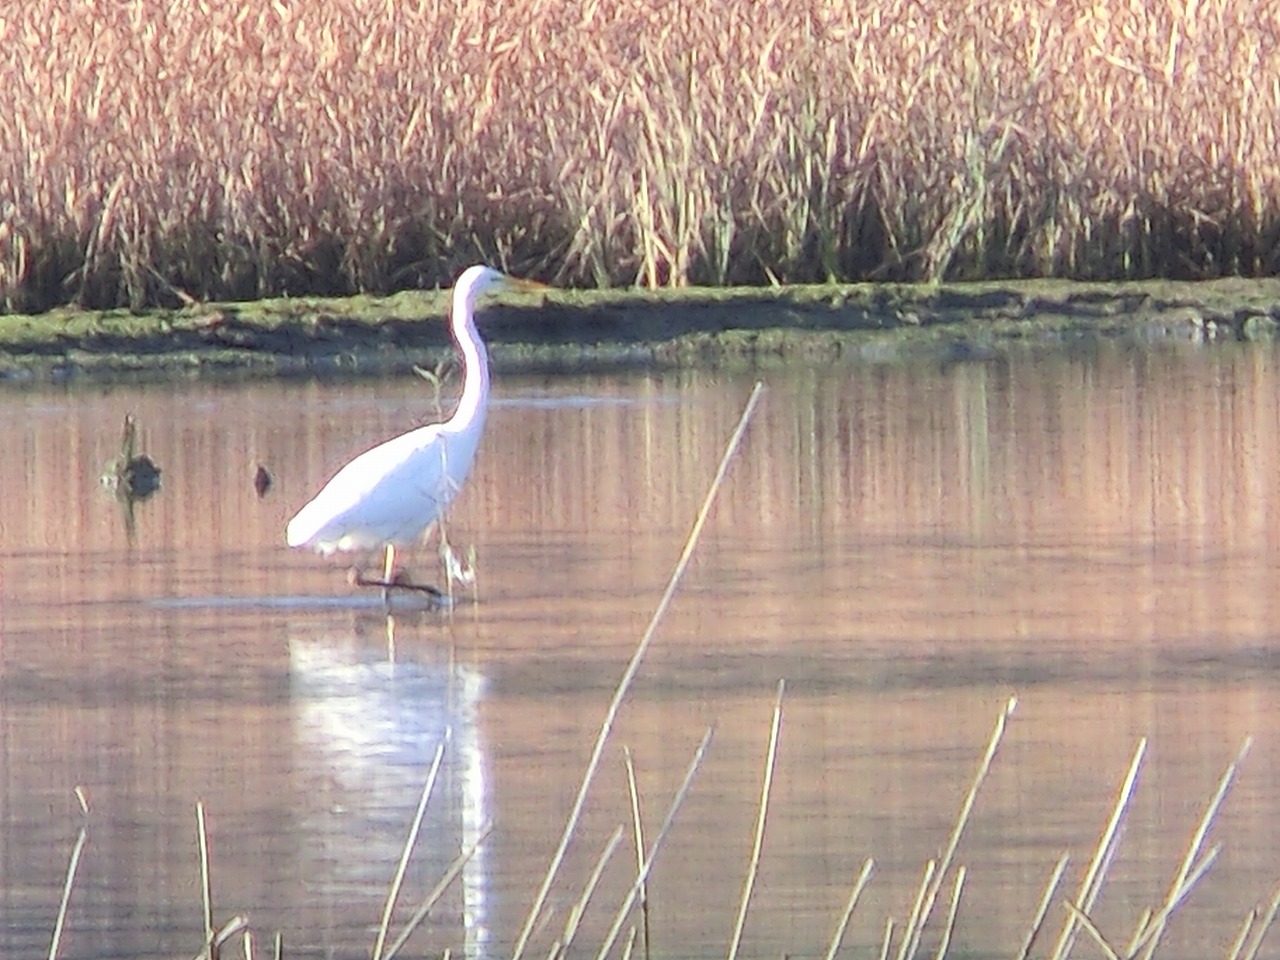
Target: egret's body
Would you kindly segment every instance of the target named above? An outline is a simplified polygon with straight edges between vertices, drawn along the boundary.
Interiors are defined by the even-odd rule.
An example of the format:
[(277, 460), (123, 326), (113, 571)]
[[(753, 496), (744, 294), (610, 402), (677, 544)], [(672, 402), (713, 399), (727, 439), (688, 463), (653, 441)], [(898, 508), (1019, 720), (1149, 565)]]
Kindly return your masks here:
[(474, 462), (486, 418), (490, 380), (487, 353), (474, 324), (474, 303), (482, 293), (507, 285), (526, 286), (490, 268), (473, 265), (459, 277), (452, 296), (451, 330), (463, 359), (464, 386), (455, 412), (444, 422), (420, 427), (373, 447), (346, 464), (288, 524), (285, 538), (291, 547), (309, 547), (327, 555), (339, 551), (388, 550), (383, 585), (390, 585), (393, 547), (417, 543), (442, 516), (463, 485)]

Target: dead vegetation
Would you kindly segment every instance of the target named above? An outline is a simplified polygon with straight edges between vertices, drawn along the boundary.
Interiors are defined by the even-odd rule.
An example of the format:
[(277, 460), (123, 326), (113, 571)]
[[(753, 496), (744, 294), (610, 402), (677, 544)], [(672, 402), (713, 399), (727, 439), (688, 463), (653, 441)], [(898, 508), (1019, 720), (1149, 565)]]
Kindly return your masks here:
[(310, 0), (223, 5), (187, 0), (60, 5), (14, 0), (0, 18), (0, 294), (7, 309), (32, 310), (70, 301), (91, 305), (373, 291), (449, 282), (459, 265), (481, 258), (564, 283), (658, 285), (1033, 276), (1103, 279), (1268, 274), (1280, 267), (1280, 178), (1276, 177), (1280, 8), (1237, 0), (1087, 3), (883, 0), (843, 7), (809, 0), (725, 0), (712, 4), (609, 2)]

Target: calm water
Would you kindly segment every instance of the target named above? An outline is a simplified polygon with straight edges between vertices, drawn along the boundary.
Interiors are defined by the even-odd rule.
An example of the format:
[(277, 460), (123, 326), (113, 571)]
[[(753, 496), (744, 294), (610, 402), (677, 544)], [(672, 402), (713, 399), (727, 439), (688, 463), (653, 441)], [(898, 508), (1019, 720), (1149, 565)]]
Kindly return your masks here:
[[(958, 855), (969, 871), (954, 950), (965, 956), (1014, 955), (1059, 853), (1072, 853), (1064, 891), (1074, 894), (1138, 738), (1152, 738), (1124, 842), (1095, 918), (1117, 944), (1163, 896), (1207, 797), (1246, 736), (1257, 739), (1212, 838), (1225, 849), (1169, 932), (1164, 957), (1222, 956), (1247, 911), (1279, 881), (1280, 513), (1280, 357), (1271, 349), (1107, 346), (963, 365), (862, 366), (774, 375), (687, 578), (629, 697), (529, 956), (546, 957), (613, 826), (630, 821), (622, 747), (634, 755), (646, 828), (652, 837), (706, 727), (717, 732), (652, 878), (652, 953), (666, 957), (724, 956), (747, 863), (776, 682), (788, 682), (771, 816), (743, 956), (821, 956), (862, 860), (878, 865), (844, 942), (874, 954), (888, 916), (902, 924), (925, 861), (941, 850), (1000, 707), (1014, 693), (1021, 701)], [(343, 564), (284, 548), (283, 523), (345, 459), (431, 412), (422, 383), (142, 387), (0, 393), (0, 956), (45, 956), (72, 845), (83, 822), (89, 827), (62, 953), (67, 958), (192, 956), (202, 941), (194, 804), (207, 806), (217, 921), (245, 911), (261, 938), (281, 931), (289, 957), (368, 957), (383, 899), (437, 745), (450, 730), (444, 765), (407, 880), (402, 919), (490, 820), (495, 828), (411, 946), (411, 954), (508, 954), (554, 849), (608, 700), (660, 594), (752, 381), (709, 375), (499, 381), (481, 460), (451, 519), (452, 542), (479, 555), (478, 597), (452, 611), (383, 616), (378, 599), (347, 586)], [(127, 411), (140, 419), (144, 449), (163, 467), (163, 490), (129, 516), (97, 481)], [(581, 936), (592, 952), (636, 868), (629, 837), (609, 864)], [(261, 499), (251, 481), (260, 462), (276, 480)], [(421, 579), (437, 574), (431, 552), (409, 560)], [(92, 805), (85, 820), (72, 793), (80, 784)]]

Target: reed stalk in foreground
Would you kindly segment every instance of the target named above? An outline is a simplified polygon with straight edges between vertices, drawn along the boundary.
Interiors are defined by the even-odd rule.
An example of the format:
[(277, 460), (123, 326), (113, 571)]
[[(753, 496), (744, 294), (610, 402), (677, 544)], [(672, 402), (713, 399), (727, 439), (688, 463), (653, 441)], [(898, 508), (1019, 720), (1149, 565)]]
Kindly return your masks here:
[[(49, 960), (57, 960), (67, 917), (71, 895), (84, 848), (88, 838), (87, 824), (82, 824), (71, 853), (48, 955)], [(87, 818), (89, 814), (87, 795), (82, 786), (76, 786), (74, 793), (80, 806), (82, 815)]]
[(620, 824), (610, 837), (590, 874), (581, 894), (570, 910), (561, 937), (552, 947), (548, 955), (548, 960), (558, 960), (566, 956), (574, 941), (582, 919), (607, 865), (624, 835), (624, 829)]
[[(714, 730), (710, 727), (705, 733), (688, 766), (684, 777), (676, 792), (653, 842), (642, 862), (632, 886), (616, 910), (613, 922), (596, 955), (596, 960), (606, 960), (639, 893), (644, 888), (657, 855), (661, 849), (674, 823), (676, 813), (681, 808), (712, 739)], [(632, 926), (628, 939), (626, 953), (630, 954), (635, 941), (636, 927)]]
[[(1068, 919), (1052, 957), (1066, 957), (1077, 934), (1086, 933), (1106, 959), (1152, 960), (1168, 923), (1216, 861), (1219, 846), (1204, 850), (1204, 841), (1235, 779), (1250, 744), (1247, 740), (1219, 781), (1191, 835), (1186, 852), (1159, 907), (1143, 914), (1125, 948), (1110, 940), (1090, 916), (1118, 850), (1120, 829), (1132, 802), (1146, 742), (1140, 740), (1076, 897), (1060, 901)], [(931, 906), (947, 877), (979, 786), (984, 780), (1013, 702), (998, 717), (995, 734), (963, 803), (942, 857), (928, 862), (899, 945), (899, 956), (914, 956), (932, 911)], [(594, 956), (604, 960), (615, 947), (691, 786), (713, 735), (709, 729), (693, 756), (652, 844), (643, 854), (629, 890), (616, 907), (609, 929)], [(245, 916), (237, 915), (215, 930), (208, 835), (201, 806), (197, 808), (205, 946), (194, 960), (220, 960), (227, 944), (239, 935), (246, 960), (257, 958), (255, 936)], [(486, 823), (476, 840), (460, 853), (383, 954), (384, 960), (395, 958), (493, 828)], [(1258, 960), (1262, 944), (1280, 911), (1280, 886), (1276, 887), (1264, 910), (1256, 907), (1246, 915), (1227, 954), (1227, 960)], [(623, 831), (620, 826), (610, 838), (568, 918), (563, 936), (552, 947), (548, 960), (563, 960), (572, 944), (588, 905)], [(941, 922), (934, 960), (945, 960), (958, 927), (959, 909), (967, 871), (963, 864), (956, 869), (946, 913)], [(1019, 960), (1029, 957), (1068, 862), (1065, 853), (1054, 868), (1018, 955)], [(824, 957), (834, 960), (852, 914), (870, 878), (873, 862), (868, 859), (857, 877)], [(87, 834), (83, 829), (73, 850), (49, 957), (57, 960), (70, 897)], [(888, 960), (898, 926), (891, 916), (885, 921), (878, 957)], [(773, 767), (781, 701), (775, 707), (767, 767)], [(639, 928), (632, 925), (623, 943), (622, 958), (631, 960)], [(272, 956), (278, 960), (285, 956), (281, 936), (276, 934)], [(759, 865), (759, 842), (752, 858)], [(83, 812), (89, 809), (79, 790)], [(405, 851), (414, 844), (412, 830)]]
[(999, 715), (973, 781), (963, 800), (960, 811), (941, 858), (936, 864), (932, 861), (928, 864), (911, 917), (904, 929), (897, 960), (913, 960), (923, 931), (928, 922), (945, 878), (955, 856), (964, 830), (972, 814), (978, 793), (987, 776), (1017, 704), (1017, 697), (1008, 699)]
[(437, 779), (448, 738), (447, 732), (445, 739), (438, 745), (431, 764), (409, 832), (389, 888), (372, 952), (372, 960), (383, 960), (386, 941), (393, 913), (426, 811), (427, 805)]
[(1082, 880), (1080, 888), (1073, 902), (1076, 909), (1069, 914), (1051, 955), (1051, 960), (1066, 960), (1074, 942), (1079, 918), (1086, 917), (1092, 912), (1118, 848), (1120, 830), (1127, 815), (1147, 745), (1146, 738), (1141, 738), (1138, 743), (1123, 783), (1117, 795), (1114, 808), (1095, 849), (1094, 856)]
[[(637, 864), (637, 873), (643, 872), (644, 864), (643, 852), (645, 847), (640, 797), (632, 755), (629, 748), (625, 747), (623, 751), (631, 810), (633, 841)], [(648, 960), (651, 948), (650, 912), (647, 885), (641, 884), (639, 891), (639, 897), (641, 916), (641, 940), (644, 957)]]
[(778, 742), (781, 724), (783, 699), (785, 690), (785, 680), (779, 680), (770, 732), (753, 844), (746, 877), (744, 881), (740, 904), (728, 952), (728, 960), (736, 960), (756, 879), (758, 875), (774, 772), (776, 765)]
[(763, 383), (757, 382), (727, 443), (722, 457), (666, 587), (628, 665), (619, 682), (601, 725), (580, 786), (564, 829), (545, 876), (535, 896), (513, 950), (513, 960), (520, 960), (524, 952), (582, 813), (588, 791), (599, 766), (605, 745), (612, 730), (616, 718), (660, 623), (671, 603), (692, 557), (723, 480), (738, 449), (763, 392)]

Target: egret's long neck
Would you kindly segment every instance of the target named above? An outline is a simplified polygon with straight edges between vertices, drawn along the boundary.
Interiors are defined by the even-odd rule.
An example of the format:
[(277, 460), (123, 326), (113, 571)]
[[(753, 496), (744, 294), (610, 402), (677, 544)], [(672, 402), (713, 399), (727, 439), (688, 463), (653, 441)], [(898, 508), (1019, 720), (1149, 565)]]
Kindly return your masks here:
[(447, 426), (458, 428), (474, 422), (477, 426), (483, 422), (486, 412), (486, 400), (490, 385), (490, 376), (487, 352), (479, 336), (474, 323), (471, 304), (461, 299), (452, 307), (452, 331), (463, 359), (464, 381), (462, 393), (455, 411), (448, 421)]

